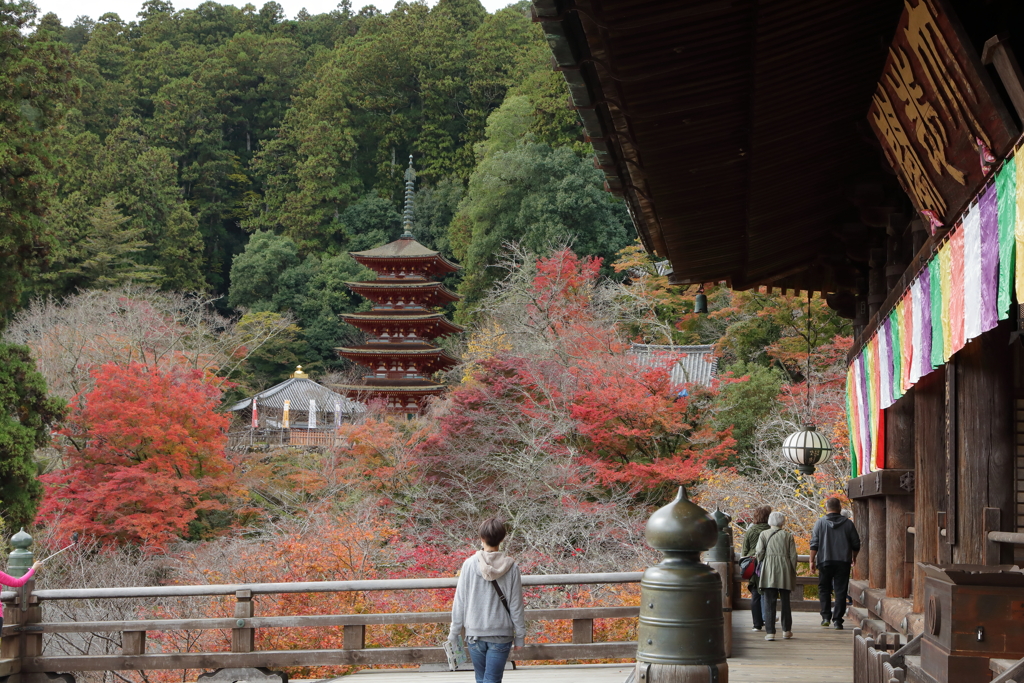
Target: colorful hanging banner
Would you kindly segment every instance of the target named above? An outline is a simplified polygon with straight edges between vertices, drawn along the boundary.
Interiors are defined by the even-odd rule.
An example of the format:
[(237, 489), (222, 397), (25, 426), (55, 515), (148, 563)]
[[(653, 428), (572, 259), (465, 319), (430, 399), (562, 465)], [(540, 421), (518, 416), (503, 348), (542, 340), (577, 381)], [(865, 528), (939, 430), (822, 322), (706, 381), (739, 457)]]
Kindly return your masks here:
[(884, 467), (884, 412), (932, 370), (944, 364), (967, 343), (995, 327), (1009, 316), (1014, 293), (1018, 302), (1024, 301), (1024, 161), (1014, 156), (1007, 159), (982, 190), (892, 310), (880, 317), (878, 326), (849, 366), (847, 377), (847, 404), (852, 476), (859, 476)]

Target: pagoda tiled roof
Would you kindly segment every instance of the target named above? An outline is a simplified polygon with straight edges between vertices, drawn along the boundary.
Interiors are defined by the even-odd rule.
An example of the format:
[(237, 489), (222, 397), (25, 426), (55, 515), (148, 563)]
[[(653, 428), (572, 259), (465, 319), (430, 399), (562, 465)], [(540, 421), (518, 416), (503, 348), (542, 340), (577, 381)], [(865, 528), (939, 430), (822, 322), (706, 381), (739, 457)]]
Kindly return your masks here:
[(438, 252), (429, 249), (414, 239), (401, 238), (382, 246), (367, 250), (349, 253), (359, 262), (366, 260), (382, 261), (399, 259), (404, 260), (431, 260), (443, 265), (453, 272), (461, 269), (458, 265), (450, 261)]
[[(337, 385), (340, 390), (350, 393), (386, 393), (406, 394), (415, 393), (422, 394), (441, 393), (447, 389), (444, 385), (431, 382), (430, 384), (414, 385), (392, 384), (383, 385), (372, 384), (346, 385)], [(397, 382), (397, 380), (385, 380), (389, 382)]]
[(354, 313), (342, 314), (341, 318), (345, 321), (355, 325), (370, 323), (399, 323), (419, 326), (420, 323), (436, 322), (440, 328), (454, 332), (462, 332), (464, 328), (450, 321), (442, 312), (430, 312), (422, 313), (415, 311), (388, 310), (379, 312)]
[(369, 290), (377, 289), (382, 290), (396, 289), (405, 290), (428, 290), (442, 292), (454, 300), (458, 300), (458, 295), (451, 291), (440, 282), (421, 278), (405, 278), (401, 279), (383, 278), (378, 280), (368, 281), (354, 281), (345, 283), (356, 292), (360, 289)]
[(336, 349), (339, 355), (364, 365), (377, 362), (373, 359), (388, 359), (415, 358), (437, 369), (449, 368), (459, 363), (458, 359), (451, 356), (443, 349), (435, 347), (431, 348), (418, 348), (406, 349), (400, 348), (403, 344), (392, 344), (390, 348), (372, 345), (363, 345), (355, 347), (340, 347)]
[(399, 343), (395, 343), (387, 346), (363, 345), (352, 347), (336, 347), (336, 351), (343, 354), (375, 355), (380, 356), (428, 356), (432, 355), (445, 356), (453, 362), (457, 362), (457, 359), (447, 354), (445, 350), (438, 347), (422, 348), (403, 348), (403, 344)]
[(412, 309), (393, 309), (373, 310), (365, 312), (341, 314), (343, 318), (357, 320), (387, 321), (400, 319), (404, 321), (408, 321), (431, 320), (445, 318), (444, 314), (440, 312), (426, 311), (422, 309), (410, 308)]

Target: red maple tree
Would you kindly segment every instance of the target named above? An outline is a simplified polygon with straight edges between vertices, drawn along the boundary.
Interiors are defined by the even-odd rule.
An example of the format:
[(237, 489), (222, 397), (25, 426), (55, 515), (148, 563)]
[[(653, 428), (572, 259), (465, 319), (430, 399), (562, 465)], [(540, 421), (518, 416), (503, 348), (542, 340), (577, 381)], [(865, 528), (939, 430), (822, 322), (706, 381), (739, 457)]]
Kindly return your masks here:
[(72, 402), (75, 407), (62, 433), (66, 440), (65, 467), (42, 477), (46, 490), (39, 521), (55, 526), (59, 539), (78, 531), (107, 543), (130, 543), (160, 548), (188, 534), (189, 526), (204, 511), (226, 509), (236, 490), (231, 466), (224, 453), (228, 418), (215, 411), (220, 399), (220, 391), (199, 370), (161, 369), (134, 363), (125, 366), (108, 363), (93, 372), (94, 388)]

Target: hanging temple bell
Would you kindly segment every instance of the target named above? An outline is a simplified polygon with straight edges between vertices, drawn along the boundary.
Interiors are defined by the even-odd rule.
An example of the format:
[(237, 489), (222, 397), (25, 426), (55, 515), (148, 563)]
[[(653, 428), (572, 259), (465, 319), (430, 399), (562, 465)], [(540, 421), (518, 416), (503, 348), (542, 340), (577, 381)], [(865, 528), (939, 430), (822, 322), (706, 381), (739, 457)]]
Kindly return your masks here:
[(724, 640), (721, 578), (718, 573), (700, 561), (700, 553), (715, 546), (719, 540), (719, 525), (706, 511), (689, 501), (684, 488), (680, 487), (675, 500), (655, 512), (647, 523), (645, 535), (648, 544), (666, 555), (661, 562), (645, 570), (641, 583), (641, 606), (639, 619), (636, 682), (643, 683), (728, 683), (728, 673)]

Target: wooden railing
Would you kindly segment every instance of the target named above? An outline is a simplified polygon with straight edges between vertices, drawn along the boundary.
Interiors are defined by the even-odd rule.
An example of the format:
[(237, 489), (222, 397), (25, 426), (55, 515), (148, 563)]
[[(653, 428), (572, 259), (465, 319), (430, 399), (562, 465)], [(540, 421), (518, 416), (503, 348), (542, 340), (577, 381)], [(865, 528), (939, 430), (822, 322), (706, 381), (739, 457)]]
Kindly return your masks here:
[[(5, 617), (0, 646), (0, 678), (15, 673), (128, 670), (238, 668), (442, 663), (447, 661), (442, 647), (365, 648), (367, 625), (450, 623), (450, 612), (268, 616), (254, 616), (252, 598), (258, 595), (368, 591), (400, 591), (456, 588), (457, 578), (417, 579), (75, 589), (33, 590), (32, 580), (22, 589), (0, 593)], [(43, 622), (41, 606), (46, 601), (123, 599), (128, 598), (150, 599), (234, 595), (235, 617), (221, 618)], [(528, 644), (514, 655), (519, 661), (615, 658), (633, 658), (636, 651), (636, 642), (593, 642), (593, 620), (638, 617), (639, 606), (526, 609), (527, 621), (572, 620), (572, 643)], [(343, 649), (255, 651), (255, 634), (258, 629), (326, 627), (343, 627)], [(231, 629), (230, 652), (147, 652), (147, 634), (154, 632), (206, 630)], [(118, 654), (57, 655), (43, 651), (43, 635), (68, 633), (119, 634), (122, 651)], [(522, 576), (523, 587), (639, 583), (641, 572)]]
[[(792, 612), (819, 612), (819, 603), (817, 597), (806, 599), (804, 590), (806, 586), (818, 586), (818, 576), (797, 576), (795, 588), (790, 597)], [(742, 588), (747, 582), (743, 580), (737, 561), (734, 572), (734, 595), (739, 596)], [(752, 607), (750, 598), (736, 598), (733, 602), (733, 610), (748, 610)], [(798, 563), (809, 563), (810, 555), (798, 555)]]
[(339, 435), (336, 428), (331, 427), (322, 429), (308, 429), (304, 428), (245, 430), (228, 433), (228, 449), (234, 451), (257, 451), (279, 446), (308, 447), (324, 448), (341, 446), (345, 444), (345, 439)]

